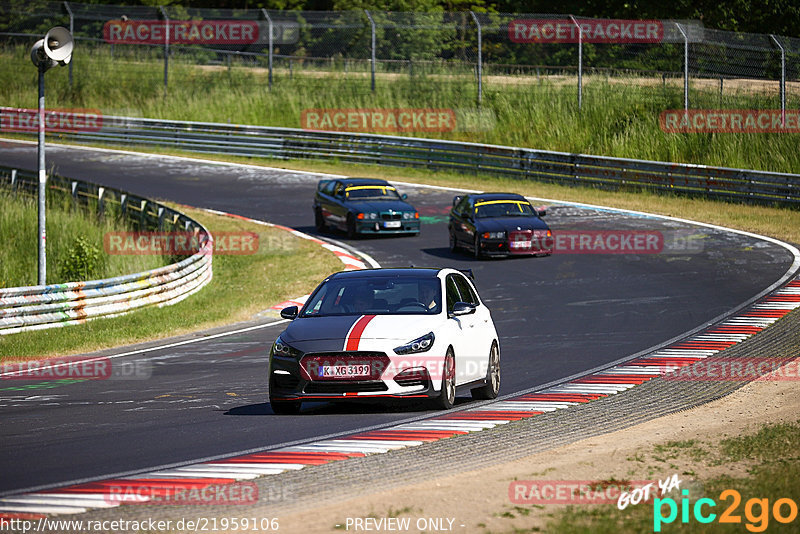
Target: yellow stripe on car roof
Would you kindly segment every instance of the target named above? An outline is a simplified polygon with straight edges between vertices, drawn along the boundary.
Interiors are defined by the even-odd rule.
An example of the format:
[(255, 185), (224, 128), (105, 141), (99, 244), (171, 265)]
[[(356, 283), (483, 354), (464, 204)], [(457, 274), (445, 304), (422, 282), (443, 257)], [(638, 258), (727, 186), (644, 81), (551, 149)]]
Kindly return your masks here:
[(525, 201), (507, 199), (509, 200), (501, 200), (483, 201), (475, 203), (474, 206), (477, 207), (484, 205), (492, 204), (511, 203), (522, 205), (529, 205), (529, 202)]
[(364, 189), (382, 189), (387, 190), (385, 189), (395, 190), (394, 186), (385, 185), (387, 186), (381, 185), (365, 185), (361, 186), (350, 186), (346, 187), (345, 191), (357, 190)]

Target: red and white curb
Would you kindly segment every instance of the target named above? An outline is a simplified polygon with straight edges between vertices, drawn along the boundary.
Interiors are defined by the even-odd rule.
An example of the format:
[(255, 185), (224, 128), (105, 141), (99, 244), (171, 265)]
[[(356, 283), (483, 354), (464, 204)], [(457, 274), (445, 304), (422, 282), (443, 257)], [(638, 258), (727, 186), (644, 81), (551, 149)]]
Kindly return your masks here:
[(688, 366), (725, 350), (758, 333), (800, 306), (800, 276), (740, 312), (689, 337), (648, 354), (589, 375), (533, 393), (526, 394), (470, 409), (385, 428), (273, 450), (125, 477), (78, 484), (67, 487), (0, 498), (0, 519), (24, 518), (35, 519), (46, 515), (82, 513), (93, 509), (110, 508), (121, 505), (110, 493), (114, 488), (137, 488), (136, 504), (146, 504), (149, 500), (180, 489), (200, 491), (208, 486), (217, 486), (351, 458), (383, 453), (455, 436), (481, 431), (514, 421), (588, 402), (622, 392), (673, 370)]

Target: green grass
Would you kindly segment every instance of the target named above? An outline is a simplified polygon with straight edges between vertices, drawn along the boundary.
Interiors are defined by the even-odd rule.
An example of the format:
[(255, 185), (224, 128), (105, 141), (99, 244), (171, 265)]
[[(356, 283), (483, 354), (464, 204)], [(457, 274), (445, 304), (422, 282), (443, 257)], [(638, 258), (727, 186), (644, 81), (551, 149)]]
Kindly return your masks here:
[(256, 314), (284, 300), (307, 293), (328, 274), (342, 269), (342, 264), (335, 256), (312, 242), (296, 238), (285, 231), (180, 206), (176, 208), (202, 223), (212, 232), (247, 231), (259, 233), (259, 251), (252, 255), (215, 255), (213, 263), (213, 279), (207, 286), (193, 296), (174, 305), (161, 308), (150, 308), (115, 318), (93, 320), (81, 325), (40, 332), (26, 332), (0, 337), (0, 360), (13, 360), (78, 353), (176, 335), (252, 318)]
[[(98, 219), (94, 212), (84, 208), (74, 206), (70, 198), (56, 193), (48, 195), (46, 218), (47, 234), (46, 246), (47, 270), (47, 282), (51, 284), (78, 281), (65, 275), (63, 268), (76, 238), (82, 237), (98, 251), (100, 260), (96, 268), (83, 279), (102, 279), (149, 270), (168, 264), (170, 258), (153, 255), (110, 255), (103, 252), (103, 236), (108, 232), (118, 232), (130, 230), (126, 225), (112, 217)], [(35, 198), (0, 188), (0, 262), (0, 287), (12, 287), (38, 285), (38, 207)]]
[[(714, 533), (719, 532), (758, 532), (764, 526), (768, 532), (798, 532), (798, 518), (787, 524), (778, 523), (771, 514), (775, 501), (786, 497), (797, 503), (800, 488), (800, 422), (764, 425), (758, 432), (725, 439), (715, 444), (705, 444), (709, 450), (715, 451), (700, 459), (691, 452), (700, 443), (674, 443), (656, 446), (653, 453), (658, 454), (670, 448), (677, 456), (681, 455), (702, 466), (714, 466), (746, 461), (748, 477), (724, 475), (712, 477), (689, 489), (690, 508), (699, 497), (710, 498), (718, 504), (714, 509), (704, 508), (704, 513), (711, 511), (719, 515), (734, 502), (731, 497), (719, 498), (723, 490), (732, 489), (739, 492), (742, 500), (732, 514), (741, 518), (741, 524), (722, 524), (717, 520), (705, 525), (695, 520), (690, 510), (688, 524), (681, 524), (680, 495), (673, 496), (679, 507), (678, 516), (672, 524), (664, 525), (662, 532)], [(653, 504), (642, 504), (619, 511), (615, 505), (591, 506), (569, 506), (555, 512), (546, 530), (565, 534), (631, 532), (653, 532)], [(762, 516), (760, 506), (750, 503), (751, 517), (746, 516), (749, 499), (769, 499), (769, 516)], [(789, 515), (789, 506), (784, 504), (782, 514)], [(516, 532), (531, 532), (522, 528)], [(668, 510), (666, 505), (663, 510), (666, 516)], [(664, 472), (663, 466), (658, 469)]]
[[(128, 115), (154, 118), (293, 127), (300, 127), (301, 111), (312, 108), (439, 108), (468, 109), (476, 107), (475, 79), (460, 75), (379, 73), (376, 93), (372, 93), (364, 73), (327, 73), (297, 68), (292, 79), (285, 70), (277, 70), (273, 90), (268, 91), (266, 70), (262, 67), (193, 66), (174, 60), (170, 65), (169, 89), (164, 94), (162, 61), (128, 52), (127, 57), (120, 57), (125, 47), (119, 47), (113, 60), (106, 49), (83, 48), (76, 51), (74, 62), (74, 87), (69, 88), (66, 68), (53, 69), (47, 73), (47, 108), (95, 108), (107, 115)], [(577, 110), (575, 80), (557, 76), (494, 76), (486, 78), (483, 109), (496, 115), (496, 125), (483, 131), (413, 134), (425, 136), (572, 152), (800, 173), (800, 134), (670, 134), (662, 132), (657, 121), (661, 110), (683, 108), (681, 83), (662, 83), (660, 79), (608, 77), (587, 74), (584, 79), (583, 111)], [(36, 76), (25, 47), (7, 47), (0, 50), (0, 104), (8, 106), (36, 108)], [(754, 92), (730, 82), (722, 98), (712, 86), (698, 84), (692, 91), (692, 107), (717, 108), (777, 108), (778, 100), (774, 92)], [(800, 107), (800, 97), (790, 91), (788, 109)]]

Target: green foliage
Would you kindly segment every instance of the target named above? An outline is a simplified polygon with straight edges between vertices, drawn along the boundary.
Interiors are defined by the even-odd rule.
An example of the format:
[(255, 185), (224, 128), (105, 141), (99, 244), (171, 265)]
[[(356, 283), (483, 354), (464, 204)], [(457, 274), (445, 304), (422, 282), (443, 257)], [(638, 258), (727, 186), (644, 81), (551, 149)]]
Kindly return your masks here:
[(87, 281), (97, 278), (102, 267), (103, 261), (103, 257), (98, 247), (93, 244), (84, 236), (78, 236), (72, 242), (71, 246), (62, 255), (59, 260), (59, 269), (62, 279), (69, 281)]
[[(130, 227), (114, 216), (113, 210), (107, 209), (105, 218), (99, 220), (96, 214), (96, 205), (81, 207), (73, 206), (72, 195), (65, 195), (52, 189), (47, 196), (47, 283), (52, 284), (81, 280), (107, 278), (149, 270), (165, 265), (167, 258), (163, 256), (149, 255), (107, 255), (102, 250), (103, 236), (108, 232), (129, 231)], [(0, 287), (35, 286), (38, 282), (38, 234), (37, 217), (38, 207), (35, 199), (20, 192), (13, 192), (5, 188), (0, 188)], [(94, 253), (100, 254), (99, 261)]]

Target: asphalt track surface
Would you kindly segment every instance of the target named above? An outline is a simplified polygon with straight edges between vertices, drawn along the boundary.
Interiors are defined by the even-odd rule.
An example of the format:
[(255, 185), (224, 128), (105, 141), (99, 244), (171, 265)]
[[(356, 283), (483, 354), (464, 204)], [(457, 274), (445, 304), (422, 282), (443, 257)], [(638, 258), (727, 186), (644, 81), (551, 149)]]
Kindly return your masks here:
[[(780, 246), (740, 234), (692, 226), (682, 222), (568, 205), (550, 205), (546, 219), (554, 230), (649, 230), (694, 233), (695, 250), (653, 254), (558, 254), (545, 258), (519, 258), (476, 261), (465, 254), (450, 254), (447, 245), (446, 214), (452, 202), (453, 191), (401, 185), (424, 219), (420, 237), (348, 240), (341, 234), (327, 235), (365, 251), (385, 267), (423, 266), (473, 268), (480, 294), (490, 307), (502, 343), (502, 395), (525, 390), (606, 364), (664, 342), (737, 307), (780, 278), (793, 262), (790, 253)], [(300, 416), (275, 416), (267, 401), (266, 369), (269, 346), (285, 325), (277, 324), (222, 337), (125, 356), (115, 363), (149, 362), (153, 375), (147, 380), (102, 380), (60, 385), (44, 382), (0, 381), (0, 494), (129, 472), (312, 439), (324, 435), (389, 424), (429, 413), (424, 405), (354, 405), (308, 404)], [(289, 226), (314, 235), (311, 201), (319, 176), (297, 172), (93, 150), (48, 146), (46, 163), (60, 173), (150, 197), (220, 210)], [(36, 145), (0, 142), (0, 165), (36, 169)], [(462, 406), (471, 402), (466, 396), (458, 401)], [(40, 335), (58, 335), (57, 329)]]

